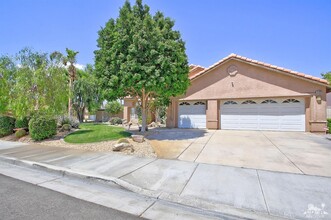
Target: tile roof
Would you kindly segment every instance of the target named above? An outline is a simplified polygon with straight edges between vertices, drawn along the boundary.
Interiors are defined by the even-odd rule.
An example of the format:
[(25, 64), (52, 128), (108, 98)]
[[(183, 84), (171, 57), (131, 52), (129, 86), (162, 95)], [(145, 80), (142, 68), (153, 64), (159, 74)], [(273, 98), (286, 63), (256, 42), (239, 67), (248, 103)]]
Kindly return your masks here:
[(288, 74), (306, 79), (324, 84), (329, 85), (329, 83), (327, 80), (312, 76), (302, 73), (295, 71), (294, 71), (280, 67), (266, 63), (251, 59), (241, 56), (232, 53), (228, 56), (215, 63), (209, 67), (190, 77), (190, 80), (193, 80), (211, 70), (221, 64), (231, 59), (234, 59), (261, 66), (267, 68), (275, 70), (281, 71)]

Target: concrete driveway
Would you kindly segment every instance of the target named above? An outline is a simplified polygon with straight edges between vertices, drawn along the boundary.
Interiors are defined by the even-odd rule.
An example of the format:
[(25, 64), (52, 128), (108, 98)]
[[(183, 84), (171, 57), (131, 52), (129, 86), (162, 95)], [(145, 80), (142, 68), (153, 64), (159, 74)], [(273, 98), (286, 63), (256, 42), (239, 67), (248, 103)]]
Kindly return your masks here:
[(305, 174), (323, 176), (331, 176), (331, 140), (324, 135), (318, 135), (310, 133), (298, 132), (244, 131), (222, 130), (205, 130), (183, 129), (164, 129), (152, 134), (147, 137), (160, 158), (176, 159), (201, 163), (224, 165), (274, 171)]

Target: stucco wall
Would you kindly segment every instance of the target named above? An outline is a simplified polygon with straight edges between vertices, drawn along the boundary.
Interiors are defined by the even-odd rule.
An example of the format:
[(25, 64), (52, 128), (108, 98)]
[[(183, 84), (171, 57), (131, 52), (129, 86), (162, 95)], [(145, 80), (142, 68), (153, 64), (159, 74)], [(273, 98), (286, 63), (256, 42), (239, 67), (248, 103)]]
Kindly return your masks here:
[[(291, 76), (255, 65), (248, 64), (237, 60), (230, 60), (219, 66), (202, 76), (191, 81), (191, 85), (188, 89), (185, 96), (177, 97), (173, 100), (171, 110), (168, 115), (169, 121), (166, 123), (171, 127), (176, 127), (178, 114), (176, 107), (178, 100), (209, 100), (207, 103), (207, 128), (217, 128), (216, 123), (220, 124), (215, 118), (219, 119), (219, 108), (217, 100), (229, 99), (248, 98), (284, 97), (305, 97), (306, 107), (306, 131), (323, 131), (326, 119), (326, 86), (321, 85), (313, 82)], [(234, 76), (228, 75), (228, 67), (234, 65), (237, 69), (238, 73)], [(316, 96), (316, 90), (321, 90), (321, 101), (317, 103)]]

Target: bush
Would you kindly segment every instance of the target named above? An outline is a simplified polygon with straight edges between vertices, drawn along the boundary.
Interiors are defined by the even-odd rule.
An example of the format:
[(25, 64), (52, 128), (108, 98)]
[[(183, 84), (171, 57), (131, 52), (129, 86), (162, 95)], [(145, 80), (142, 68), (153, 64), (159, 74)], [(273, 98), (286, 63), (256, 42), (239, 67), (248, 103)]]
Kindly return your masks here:
[(70, 131), (71, 129), (71, 125), (69, 124), (64, 124), (61, 129), (61, 130), (66, 131)]
[(57, 129), (56, 121), (55, 119), (49, 118), (46, 116), (36, 116), (31, 119), (29, 123), (29, 131), (32, 139), (35, 140), (42, 140), (50, 137), (56, 134), (56, 127)]
[(16, 137), (19, 138), (23, 137), (23, 136), (27, 135), (27, 134), (26, 130), (22, 129), (21, 130), (17, 130), (15, 134)]
[(29, 125), (29, 120), (31, 120), (27, 117), (23, 117), (22, 119), (17, 119), (15, 123), (15, 128), (27, 128), (29, 127), (28, 123)]
[(106, 112), (110, 113), (111, 115), (115, 115), (119, 113), (123, 110), (123, 107), (120, 102), (116, 101), (112, 101), (112, 102), (107, 103), (105, 107)]
[(73, 128), (77, 129), (79, 128), (79, 124), (80, 124), (78, 119), (74, 117), (62, 116), (60, 116), (57, 120), (58, 127), (62, 128), (64, 124), (68, 124)]
[(13, 129), (15, 128), (15, 118), (14, 118), (7, 116), (0, 116), (0, 137), (8, 135), (13, 133)]
[(327, 120), (328, 131), (331, 135), (331, 118), (330, 118), (328, 119)]
[(109, 121), (111, 125), (115, 125), (122, 124), (122, 119), (118, 117), (114, 117), (109, 120), (111, 121)]

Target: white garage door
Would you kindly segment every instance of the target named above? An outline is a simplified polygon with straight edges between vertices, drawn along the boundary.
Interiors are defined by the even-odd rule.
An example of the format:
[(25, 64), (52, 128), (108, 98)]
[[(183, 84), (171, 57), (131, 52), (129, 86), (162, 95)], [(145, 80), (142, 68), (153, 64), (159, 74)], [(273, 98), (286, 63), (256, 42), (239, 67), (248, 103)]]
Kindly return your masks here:
[(303, 99), (266, 99), (262, 100), (250, 100), (238, 101), (232, 100), (226, 101), (221, 105), (220, 114), (221, 129), (255, 130), (263, 130), (286, 131), (305, 131), (305, 107)]
[(206, 128), (206, 107), (205, 102), (197, 101), (199, 102), (183, 102), (179, 103), (178, 116), (178, 127), (181, 128)]

